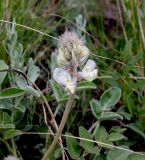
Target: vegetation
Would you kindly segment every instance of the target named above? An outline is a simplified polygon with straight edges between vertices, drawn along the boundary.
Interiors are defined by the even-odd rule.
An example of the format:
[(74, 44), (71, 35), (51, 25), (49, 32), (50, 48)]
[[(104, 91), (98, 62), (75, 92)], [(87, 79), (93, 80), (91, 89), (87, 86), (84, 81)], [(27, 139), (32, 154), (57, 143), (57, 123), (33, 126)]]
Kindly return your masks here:
[[(16, 0), (14, 1), (6, 0), (0, 2), (0, 160), (9, 155), (17, 157), (21, 160), (50, 160), (59, 159), (66, 160), (70, 159), (79, 160), (145, 160), (145, 127), (144, 123), (145, 119), (145, 54), (145, 38), (144, 34), (145, 22), (145, 0), (93, 0), (89, 1), (85, 0), (28, 0)], [(66, 30), (75, 31), (80, 39), (87, 47), (91, 53), (89, 59), (94, 60), (97, 65), (98, 75), (91, 81), (84, 80), (79, 81), (74, 93), (68, 93), (53, 77), (54, 71), (58, 66), (56, 59), (59, 53), (58, 39)], [(59, 126), (67, 106), (70, 106), (70, 111), (63, 122), (64, 126), (58, 135)], [(50, 153), (50, 147), (53, 141), (57, 136), (56, 143)], [(83, 65), (79, 70), (83, 71)]]

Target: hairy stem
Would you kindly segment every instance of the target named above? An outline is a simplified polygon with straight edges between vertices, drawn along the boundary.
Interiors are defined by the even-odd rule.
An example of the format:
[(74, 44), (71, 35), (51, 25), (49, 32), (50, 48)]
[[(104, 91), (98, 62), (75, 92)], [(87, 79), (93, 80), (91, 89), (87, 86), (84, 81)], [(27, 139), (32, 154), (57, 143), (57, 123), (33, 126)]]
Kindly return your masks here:
[(60, 136), (63, 130), (65, 125), (68, 118), (69, 113), (74, 99), (74, 94), (70, 94), (69, 98), (64, 111), (62, 119), (56, 134), (52, 143), (45, 154), (44, 155), (42, 159), (43, 160), (47, 160), (49, 155), (52, 153), (55, 148), (55, 147), (58, 142)]

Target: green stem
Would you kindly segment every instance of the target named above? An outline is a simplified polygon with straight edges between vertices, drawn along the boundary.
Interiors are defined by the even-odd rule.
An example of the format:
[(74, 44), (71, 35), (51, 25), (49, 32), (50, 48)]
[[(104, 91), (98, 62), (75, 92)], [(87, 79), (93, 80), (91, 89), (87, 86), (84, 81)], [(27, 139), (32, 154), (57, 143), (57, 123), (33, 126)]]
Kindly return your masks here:
[(15, 143), (14, 139), (12, 138), (11, 140), (13, 152), (14, 156), (18, 157), (17, 156), (17, 153)]
[(14, 151), (13, 150), (7, 141), (6, 141), (1, 138), (0, 137), (0, 141), (2, 141), (4, 143), (8, 150), (10, 154), (14, 155)]
[(65, 125), (68, 118), (69, 113), (72, 105), (73, 103), (74, 98), (74, 94), (70, 94), (69, 98), (64, 111), (62, 119), (56, 134), (52, 143), (45, 154), (44, 155), (42, 159), (43, 160), (47, 160), (49, 156), (53, 151), (54, 150), (56, 145), (58, 142), (58, 140), (63, 130)]

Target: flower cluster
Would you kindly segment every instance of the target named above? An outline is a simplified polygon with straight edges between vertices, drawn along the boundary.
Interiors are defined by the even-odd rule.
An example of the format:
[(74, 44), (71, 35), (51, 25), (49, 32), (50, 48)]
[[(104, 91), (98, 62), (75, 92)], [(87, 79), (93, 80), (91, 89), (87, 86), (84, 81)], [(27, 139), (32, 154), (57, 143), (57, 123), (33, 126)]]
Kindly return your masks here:
[[(66, 31), (64, 34), (59, 37), (59, 44), (58, 49), (59, 53), (57, 59), (57, 61), (59, 65), (61, 68), (56, 68), (53, 73), (53, 77), (55, 81), (61, 85), (65, 86), (65, 89), (69, 92), (73, 94), (77, 85), (77, 81), (81, 79), (84, 79), (88, 81), (93, 81), (97, 76), (98, 70), (96, 69), (96, 65), (95, 61), (91, 60), (92, 59), (87, 60), (90, 54), (89, 50), (83, 43), (79, 38), (75, 32), (70, 31)], [(82, 70), (80, 72), (79, 68), (83, 66), (84, 66)]]

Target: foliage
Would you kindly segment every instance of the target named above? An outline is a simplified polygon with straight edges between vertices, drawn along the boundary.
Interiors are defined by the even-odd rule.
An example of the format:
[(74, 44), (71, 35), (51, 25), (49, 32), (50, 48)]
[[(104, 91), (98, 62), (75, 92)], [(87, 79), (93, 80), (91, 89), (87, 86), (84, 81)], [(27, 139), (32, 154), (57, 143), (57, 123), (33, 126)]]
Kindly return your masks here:
[[(80, 37), (90, 50), (92, 59), (96, 61), (98, 70), (98, 76), (96, 80), (92, 82), (82, 81), (78, 83), (74, 102), (63, 133), (62, 138), (49, 159), (62, 159), (63, 152), (62, 148), (64, 149), (68, 159), (82, 160), (86, 159), (97, 160), (140, 160), (145, 159), (145, 155), (144, 151), (145, 147), (145, 127), (144, 123), (145, 117), (145, 88), (144, 90), (145, 81), (144, 74), (145, 58), (144, 54), (145, 50), (144, 30), (145, 26), (145, 1), (137, 1), (127, 0), (121, 1), (117, 0), (113, 1), (110, 0), (106, 1), (97, 0), (87, 1), (65, 0), (56, 1), (44, 0), (38, 1), (36, 0), (22, 1), (17, 0), (13, 1), (6, 0), (0, 2), (0, 19), (6, 20), (14, 23), (12, 24), (0, 22), (0, 123), (0, 160), (9, 155), (16, 155), (22, 159), (41, 159), (43, 155), (52, 142), (53, 136), (42, 134), (48, 132), (52, 134), (56, 132), (56, 128), (55, 123), (59, 124), (66, 104), (68, 99), (68, 94), (52, 78), (53, 71), (57, 67), (56, 58), (58, 51), (53, 49), (57, 48), (57, 37), (67, 29), (75, 30)], [(51, 116), (50, 109), (54, 115), (54, 120)], [(21, 26), (15, 24), (15, 23), (23, 25)]]

